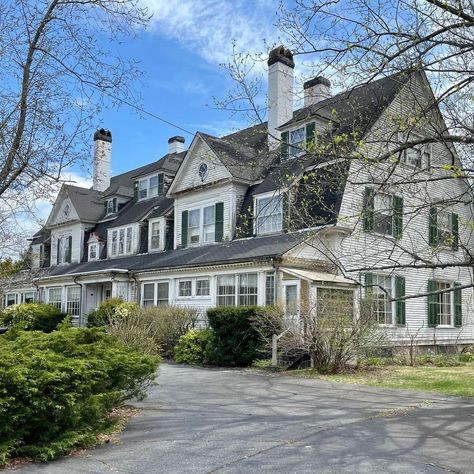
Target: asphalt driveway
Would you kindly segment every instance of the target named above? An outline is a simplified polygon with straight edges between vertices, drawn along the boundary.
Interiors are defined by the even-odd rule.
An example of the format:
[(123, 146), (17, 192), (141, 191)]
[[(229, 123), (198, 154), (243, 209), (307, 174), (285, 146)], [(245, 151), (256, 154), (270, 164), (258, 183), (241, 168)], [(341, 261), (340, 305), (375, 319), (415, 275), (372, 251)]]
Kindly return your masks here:
[(48, 464), (31, 464), (19, 470), (23, 473), (194, 473), (227, 472), (236, 473), (275, 472), (289, 473), (316, 472), (365, 472), (430, 473), (455, 472), (474, 473), (474, 400), (451, 398), (435, 395), (300, 379), (288, 376), (262, 375), (237, 370), (209, 369), (163, 364), (158, 379), (159, 384), (140, 405), (142, 412), (132, 420), (116, 444), (103, 446)]

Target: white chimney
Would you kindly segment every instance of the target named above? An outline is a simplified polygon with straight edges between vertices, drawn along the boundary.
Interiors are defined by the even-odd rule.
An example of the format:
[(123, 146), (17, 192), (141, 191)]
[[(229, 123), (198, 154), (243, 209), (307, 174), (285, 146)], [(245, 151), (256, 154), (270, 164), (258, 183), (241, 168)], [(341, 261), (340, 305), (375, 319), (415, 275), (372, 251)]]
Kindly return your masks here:
[(326, 78), (322, 76), (318, 76), (304, 83), (303, 87), (304, 89), (304, 107), (312, 105), (331, 97), (330, 86), (331, 88), (331, 82)]
[(168, 139), (168, 154), (172, 154), (179, 153), (183, 151), (184, 151), (184, 145), (185, 141), (184, 137), (180, 136), (175, 136)]
[(292, 52), (281, 45), (270, 52), (268, 64), (268, 141), (270, 150), (276, 149), (279, 145), (280, 133), (277, 128), (293, 118), (293, 76), (294, 64)]
[(111, 159), (112, 137), (111, 133), (109, 130), (101, 128), (94, 133), (94, 157), (93, 180), (93, 189), (99, 191), (105, 191), (110, 186), (111, 170)]

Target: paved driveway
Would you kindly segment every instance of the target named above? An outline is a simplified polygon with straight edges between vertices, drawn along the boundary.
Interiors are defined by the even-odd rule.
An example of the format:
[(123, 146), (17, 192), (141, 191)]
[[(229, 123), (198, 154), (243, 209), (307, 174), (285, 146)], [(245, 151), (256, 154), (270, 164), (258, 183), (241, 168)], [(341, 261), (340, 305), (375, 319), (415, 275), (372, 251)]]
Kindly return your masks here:
[(159, 385), (141, 405), (142, 412), (131, 421), (118, 444), (101, 446), (86, 453), (47, 464), (29, 465), (20, 470), (25, 473), (189, 473), (229, 472), (234, 473), (279, 472), (285, 473), (320, 472), (386, 472), (409, 473), (474, 472), (474, 401), (408, 392), (301, 379), (285, 376), (260, 375), (236, 370), (206, 369), (163, 364), (158, 379)]

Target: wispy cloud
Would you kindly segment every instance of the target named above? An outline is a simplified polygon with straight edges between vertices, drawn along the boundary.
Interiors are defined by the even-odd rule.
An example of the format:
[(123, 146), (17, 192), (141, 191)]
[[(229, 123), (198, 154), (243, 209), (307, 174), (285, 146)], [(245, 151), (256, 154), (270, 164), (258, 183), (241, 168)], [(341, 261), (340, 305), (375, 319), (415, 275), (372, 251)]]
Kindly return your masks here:
[(194, 0), (142, 0), (153, 15), (152, 26), (155, 32), (177, 41), (198, 54), (209, 63), (214, 64), (227, 63), (231, 58), (233, 40), (238, 51), (248, 53), (258, 53), (263, 51), (265, 42), (275, 37), (275, 32), (272, 26), (275, 15), (275, 2), (271, 0), (259, 0), (250, 2), (246, 0), (225, 1), (205, 0), (198, 2)]

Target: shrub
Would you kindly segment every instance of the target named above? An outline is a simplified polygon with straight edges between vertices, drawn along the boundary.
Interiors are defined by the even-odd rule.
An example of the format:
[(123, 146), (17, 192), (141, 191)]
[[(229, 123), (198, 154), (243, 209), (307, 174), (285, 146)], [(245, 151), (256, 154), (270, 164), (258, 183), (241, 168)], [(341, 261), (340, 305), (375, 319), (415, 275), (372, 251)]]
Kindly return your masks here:
[(191, 364), (205, 364), (209, 363), (208, 356), (208, 348), (212, 335), (211, 330), (205, 329), (207, 330), (191, 330), (181, 336), (174, 350), (175, 362)]
[(96, 440), (95, 434), (110, 426), (111, 421), (107, 413), (127, 399), (144, 396), (145, 390), (153, 380), (158, 363), (158, 358), (144, 355), (130, 349), (100, 329), (82, 329), (63, 326), (59, 330), (49, 333), (18, 331), (13, 339), (0, 338), (0, 464), (14, 457), (24, 457), (45, 461), (63, 454), (79, 445), (93, 444)]
[(461, 365), (460, 358), (452, 355), (441, 353), (437, 354), (428, 354), (417, 356), (415, 359), (416, 364), (423, 365), (430, 365), (438, 367), (452, 367)]
[(151, 306), (140, 309), (140, 317), (144, 324), (151, 326), (150, 333), (160, 348), (161, 355), (165, 357), (172, 357), (174, 352), (174, 348), (178, 342), (180, 337), (185, 334), (192, 328), (193, 328), (198, 317), (197, 309), (174, 306), (165, 306)]
[(0, 315), (0, 324), (9, 327), (18, 325), (25, 330), (36, 330), (48, 333), (54, 331), (61, 322), (66, 318), (65, 314), (55, 307), (50, 305), (38, 303), (26, 303), (8, 306)]
[(460, 354), (459, 357), (460, 362), (466, 363), (469, 362), (474, 362), (474, 353), (464, 352)]
[(100, 327), (107, 326), (112, 318), (115, 319), (127, 316), (130, 312), (138, 309), (138, 305), (136, 303), (126, 302), (119, 298), (113, 298), (103, 302), (98, 309), (90, 311), (87, 315), (87, 325), (89, 328), (94, 327)]
[(258, 313), (265, 310), (264, 309), (252, 306), (242, 307), (221, 307), (209, 309), (207, 313), (210, 327), (212, 330), (212, 336), (208, 348), (208, 352), (207, 356), (209, 361), (214, 364), (224, 366), (247, 366), (252, 365), (253, 361), (265, 355), (265, 350), (266, 346), (260, 330), (255, 323)]

